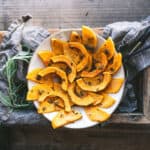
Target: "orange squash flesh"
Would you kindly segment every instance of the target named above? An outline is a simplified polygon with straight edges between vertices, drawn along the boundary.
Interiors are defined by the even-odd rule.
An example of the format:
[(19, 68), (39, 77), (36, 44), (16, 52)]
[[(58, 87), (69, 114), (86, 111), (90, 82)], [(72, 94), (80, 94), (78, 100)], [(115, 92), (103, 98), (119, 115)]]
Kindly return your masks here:
[(106, 71), (110, 72), (111, 74), (115, 74), (120, 68), (122, 64), (122, 57), (121, 53), (116, 53), (118, 54), (114, 54), (116, 55), (114, 56), (112, 64), (109, 64), (107, 68), (106, 67)]
[(103, 99), (100, 105), (99, 104), (100, 108), (108, 108), (114, 105), (114, 104), (116, 100), (109, 95), (104, 93), (101, 95), (103, 95)]
[(80, 106), (87, 106), (91, 104), (95, 101), (93, 97), (89, 95), (82, 97), (77, 96), (75, 93), (75, 84), (73, 83), (71, 84), (70, 84), (68, 89), (68, 93), (70, 97), (72, 102), (77, 105)]
[(59, 63), (57, 62), (61, 63), (59, 62), (66, 63), (68, 65), (71, 70), (71, 71), (68, 76), (69, 81), (72, 83), (74, 80), (76, 76), (76, 64), (67, 57), (68, 56), (63, 55), (59, 55), (57, 56), (51, 57), (51, 60), (55, 63)]
[(68, 87), (68, 80), (65, 72), (60, 69), (56, 67), (48, 67), (46, 68), (45, 68), (38, 73), (39, 76), (42, 77), (47, 76), (45, 75), (52, 73), (56, 73), (59, 77), (60, 75), (60, 77), (62, 80), (62, 89), (64, 89), (66, 91)]
[(109, 119), (110, 118), (110, 114), (109, 114), (101, 109), (97, 106), (88, 106), (90, 107), (85, 107), (85, 111), (87, 115), (90, 120), (99, 122), (103, 122)]
[(81, 43), (81, 38), (79, 34), (77, 32), (73, 31), (72, 30), (70, 37), (70, 42), (77, 42)]
[(97, 38), (96, 34), (92, 29), (87, 26), (82, 26), (82, 41), (85, 46), (89, 48), (96, 48), (97, 44)]
[(111, 77), (110, 73), (106, 72), (103, 73), (104, 75), (103, 81), (96, 85), (90, 85), (86, 84), (82, 78), (81, 78), (76, 81), (79, 87), (84, 90), (87, 91), (97, 92), (102, 90), (105, 89), (110, 82), (111, 81)]
[(107, 93), (113, 93), (111, 94), (116, 93), (121, 89), (119, 88), (121, 88), (124, 81), (124, 79), (122, 78), (112, 78), (111, 82), (109, 84), (105, 90), (103, 90)]
[(111, 37), (109, 37), (102, 45), (95, 54), (96, 55), (97, 55), (102, 52), (105, 53), (108, 59), (109, 60), (113, 57), (116, 51), (115, 48), (114, 43)]
[(55, 129), (61, 127), (65, 125), (76, 121), (82, 118), (82, 116), (80, 112), (74, 111), (69, 112), (69, 113), (64, 111), (63, 109), (62, 111), (61, 111), (52, 119), (51, 123), (53, 128)]
[(38, 55), (41, 60), (44, 64), (46, 66), (48, 66), (50, 62), (50, 58), (54, 55), (52, 51), (48, 50), (41, 50), (43, 51), (38, 51)]

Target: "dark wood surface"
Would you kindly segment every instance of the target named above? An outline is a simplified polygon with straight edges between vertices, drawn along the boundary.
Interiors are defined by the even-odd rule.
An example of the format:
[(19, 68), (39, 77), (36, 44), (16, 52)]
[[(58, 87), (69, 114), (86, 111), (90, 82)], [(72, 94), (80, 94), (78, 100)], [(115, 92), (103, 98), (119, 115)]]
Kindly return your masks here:
[[(96, 126), (96, 127), (83, 130), (75, 130), (59, 129), (55, 131), (52, 130), (49, 125), (49, 122), (44, 119), (43, 120), (44, 123), (39, 125), (38, 122), (33, 126), (25, 124), (26, 125), (13, 125), (10, 127), (6, 127), (0, 126), (0, 150), (23, 150), (27, 149), (34, 150), (51, 150), (51, 149), (55, 150), (60, 149), (64, 150), (68, 149), (79, 150), (91, 150), (95, 149), (116, 150), (124, 149), (129, 150), (150, 150), (150, 126), (147, 120), (148, 119), (141, 121), (146, 123), (143, 125), (135, 124), (126, 124), (126, 118), (120, 115), (119, 120), (115, 119), (117, 124), (111, 124), (111, 123), (104, 127)], [(117, 21), (125, 21), (123, 20), (132, 21), (138, 21), (150, 15), (150, 0), (81, 0), (12, 0), (0, 0), (0, 30), (6, 30), (8, 26), (12, 20), (17, 18), (26, 13), (29, 13), (33, 15), (32, 24), (42, 26), (46, 28), (62, 28), (79, 27), (84, 24), (89, 25), (92, 27), (97, 27), (104, 26), (109, 23)], [(149, 93), (150, 86), (148, 83), (144, 88), (144, 99), (146, 100), (144, 104), (145, 107), (144, 112), (148, 115), (147, 118), (149, 118), (150, 110), (150, 91)], [(144, 74), (144, 83), (150, 82), (147, 76), (150, 76), (150, 69), (147, 69)], [(131, 120), (136, 120), (136, 115), (131, 118)], [(120, 120), (123, 121), (124, 119), (124, 124), (120, 124)], [(23, 115), (19, 117), (22, 119)], [(129, 119), (128, 115), (127, 118)]]

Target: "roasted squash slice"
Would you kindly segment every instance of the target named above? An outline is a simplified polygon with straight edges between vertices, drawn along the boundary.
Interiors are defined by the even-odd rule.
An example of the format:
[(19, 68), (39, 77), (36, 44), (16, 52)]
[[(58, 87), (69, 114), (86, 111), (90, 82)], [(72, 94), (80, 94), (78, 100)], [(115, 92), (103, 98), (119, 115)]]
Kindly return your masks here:
[(107, 87), (104, 91), (107, 93), (117, 93), (120, 89), (122, 86), (124, 79), (122, 78), (113, 78)]
[(73, 84), (70, 84), (68, 89), (68, 93), (70, 97), (72, 102), (77, 105), (82, 106), (87, 106), (93, 103), (94, 101), (93, 97), (89, 95), (84, 96), (80, 97), (76, 94), (75, 93), (75, 83), (71, 83)]
[(64, 71), (65, 72), (67, 72), (67, 65), (64, 63), (54, 63), (49, 66), (51, 67), (56, 67)]
[(38, 51), (38, 55), (45, 66), (49, 66), (50, 60), (50, 59), (54, 54), (53, 55), (52, 51), (48, 50), (41, 50), (43, 51)]
[(62, 80), (62, 89), (64, 89), (66, 91), (68, 87), (68, 80), (65, 72), (60, 69), (56, 67), (49, 67), (45, 68), (38, 73), (39, 76), (42, 77), (46, 76), (48, 74), (54, 73), (58, 75)]
[(111, 115), (101, 109), (97, 106), (88, 106), (90, 107), (86, 107), (85, 110), (85, 111), (87, 115), (90, 120), (99, 122), (103, 122), (109, 119)]
[(70, 102), (69, 104), (69, 99), (66, 93), (58, 91), (53, 91), (49, 92), (49, 94), (46, 94), (42, 97), (44, 98), (40, 100), (43, 101), (49, 97), (57, 97), (61, 98), (64, 102), (65, 107), (65, 111), (70, 112), (71, 111)]
[(82, 59), (83, 58), (83, 54), (77, 49), (75, 48), (71, 48), (68, 43), (64, 43), (63, 46), (64, 51), (64, 55), (66, 55), (69, 59), (70, 57), (70, 61), (71, 59), (76, 65), (79, 64), (81, 58)]
[(53, 38), (52, 38), (50, 42), (52, 50), (52, 52), (56, 55), (60, 55), (64, 54), (63, 48), (63, 44), (66, 42), (59, 39)]
[(48, 93), (52, 90), (52, 86), (48, 84), (38, 84), (34, 86), (27, 92), (27, 97), (25, 98), (29, 101), (31, 101), (38, 100), (40, 96), (44, 93)]
[(81, 38), (79, 34), (80, 33), (78, 33), (74, 31), (72, 31), (70, 37), (70, 42), (80, 42), (81, 44)]
[(92, 105), (97, 105), (101, 103), (103, 99), (103, 95), (101, 94), (92, 92), (84, 91), (77, 85), (76, 84), (75, 89), (74, 91), (76, 95), (81, 98), (83, 97), (87, 97), (85, 96), (89, 95), (94, 99), (94, 103), (93, 101)]
[(81, 72), (87, 71), (87, 72), (91, 70), (92, 68), (93, 63), (92, 54), (89, 53), (88, 62), (87, 66), (83, 69), (85, 70)]
[(103, 100), (103, 95), (96, 93), (92, 92), (88, 92), (88, 93), (92, 98), (93, 96), (94, 101), (92, 105), (95, 105), (93, 106), (100, 104)]
[(96, 34), (92, 29), (87, 26), (82, 26), (82, 41), (85, 46), (89, 48), (96, 48), (97, 44), (97, 38)]
[(108, 108), (112, 106), (115, 102), (115, 99), (110, 96), (110, 95), (103, 93), (102, 96), (103, 94), (103, 99), (100, 105), (99, 104), (100, 108)]
[(41, 68), (36, 68), (38, 69), (33, 69), (32, 71), (27, 74), (26, 79), (29, 80), (30, 80), (37, 83), (42, 83), (45, 84), (43, 83), (47, 84), (45, 83), (52, 85), (53, 84), (52, 79), (49, 75), (45, 76), (44, 78), (40, 78), (38, 75), (38, 73), (43, 69)]
[(122, 64), (122, 57), (121, 53), (116, 53), (113, 59), (113, 61), (111, 65), (110, 63), (106, 69), (106, 71), (110, 72), (111, 74), (115, 74), (120, 68)]
[(69, 82), (70, 80), (71, 84), (74, 80), (76, 76), (76, 64), (67, 57), (68, 56), (62, 55), (57, 55), (59, 56), (55, 56), (51, 57), (51, 59), (53, 62), (54, 63), (62, 62), (63, 63), (67, 64), (68, 66), (71, 70), (71, 72), (68, 72), (70, 73), (66, 72), (68, 71), (66, 70), (67, 71), (65, 72), (69, 74), (68, 75)]
[(116, 51), (115, 48), (114, 43), (111, 37), (109, 37), (102, 45), (95, 54), (95, 55), (99, 55), (101, 52), (105, 53), (109, 61), (112, 57), (113, 57)]
[(76, 121), (82, 118), (82, 117), (81, 113), (76, 111), (66, 112), (64, 110), (60, 110), (62, 111), (58, 112), (58, 114), (52, 119), (51, 124), (52, 122), (52, 127), (55, 129), (61, 127), (65, 125)]
[(90, 91), (97, 92), (102, 90), (105, 89), (110, 82), (111, 80), (111, 74), (109, 72), (105, 72), (103, 73), (104, 75), (103, 80), (98, 84), (96, 85), (86, 84), (84, 80), (81, 78), (76, 81), (79, 87), (86, 91)]
[(48, 100), (46, 100), (40, 103), (39, 104), (38, 109), (38, 113), (41, 114), (48, 113), (52, 112), (59, 111), (62, 109), (56, 105), (54, 105), (56, 104)]
[(77, 65), (77, 72), (81, 71), (82, 70), (86, 67), (88, 63), (89, 55), (85, 47), (83, 47), (85, 46), (80, 43), (76, 42), (70, 42), (69, 45), (70, 48), (74, 48), (79, 50), (83, 55), (82, 61), (81, 59), (80, 61)]
[(104, 71), (104, 70), (106, 67), (108, 63), (106, 55), (104, 53), (100, 53), (98, 56), (94, 55), (93, 59), (93, 63), (94, 69), (93, 69), (90, 71), (82, 71), (81, 76), (82, 77), (89, 77), (89, 78), (97, 76), (97, 75), (103, 71)]

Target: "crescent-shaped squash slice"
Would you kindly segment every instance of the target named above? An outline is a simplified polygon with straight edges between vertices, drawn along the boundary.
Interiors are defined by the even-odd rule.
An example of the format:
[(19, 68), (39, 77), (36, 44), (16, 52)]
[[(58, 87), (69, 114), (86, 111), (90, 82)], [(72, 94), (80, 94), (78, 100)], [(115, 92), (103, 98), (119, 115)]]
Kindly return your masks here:
[(65, 125), (76, 121), (82, 118), (82, 117), (81, 113), (76, 111), (66, 112), (64, 110), (60, 110), (62, 111), (59, 111), (57, 115), (52, 119), (51, 123), (53, 128), (55, 129), (61, 127)]
[(74, 31), (72, 31), (70, 37), (70, 42), (77, 42), (81, 43), (81, 38), (79, 34), (80, 33), (78, 33)]
[(75, 83), (71, 83), (73, 84), (70, 84), (68, 89), (68, 93), (70, 97), (72, 102), (77, 105), (82, 106), (87, 106), (93, 103), (94, 101), (94, 99), (89, 95), (84, 96), (80, 97), (76, 94), (75, 93)]
[(96, 76), (103, 71), (104, 71), (104, 70), (106, 67), (108, 63), (106, 55), (104, 53), (100, 53), (97, 57), (96, 55), (93, 57), (94, 58), (93, 61), (94, 70), (93, 68), (91, 71), (82, 71), (81, 76), (82, 77), (87, 77), (91, 78)]
[(43, 51), (38, 51), (38, 55), (41, 60), (45, 66), (49, 66), (50, 60), (50, 59), (54, 54), (53, 55), (52, 51), (48, 50), (41, 50)]
[(110, 37), (106, 40), (105, 41), (95, 54), (96, 55), (101, 54), (99, 53), (104, 52), (106, 55), (109, 61), (114, 55), (115, 53), (116, 52), (114, 43), (111, 37)]
[(122, 64), (122, 57), (121, 53), (116, 53), (113, 59), (113, 61), (111, 65), (110, 63), (106, 69), (106, 71), (110, 72), (111, 74), (115, 74), (120, 68)]
[(53, 90), (52, 90), (47, 94), (43, 95), (43, 98), (42, 96), (41, 101), (43, 101), (48, 98), (54, 97), (55, 99), (58, 98), (62, 99), (64, 103), (65, 109), (65, 111), (69, 112), (70, 111), (71, 111), (70, 99), (69, 98), (66, 92), (65, 92), (61, 89), (61, 85), (57, 83), (54, 83)]
[(56, 55), (60, 55), (64, 54), (63, 48), (63, 44), (66, 42), (59, 39), (53, 38), (52, 38), (50, 42), (52, 50), (52, 52)]
[(50, 67), (56, 67), (64, 71), (65, 72), (67, 72), (67, 65), (64, 63), (53, 63), (53, 65), (52, 63)]
[(92, 92), (88, 92), (88, 93), (92, 98), (93, 96), (94, 101), (95, 100), (92, 105), (95, 105), (93, 106), (100, 104), (103, 100), (103, 95)]
[(27, 95), (26, 99), (29, 101), (31, 101), (38, 100), (40, 96), (44, 93), (48, 93), (52, 90), (52, 86), (48, 84), (37, 84), (31, 88), (27, 93)]
[(107, 93), (117, 93), (120, 89), (124, 81), (124, 79), (122, 78), (113, 78), (107, 87), (104, 91)]
[(62, 62), (63, 63), (67, 64), (68, 66), (71, 70), (72, 71), (68, 73), (68, 78), (71, 83), (73, 82), (76, 76), (76, 64), (67, 57), (68, 56), (62, 55), (57, 55), (59, 56), (55, 56), (51, 57), (51, 59), (53, 62), (54, 63)]
[(85, 46), (80, 43), (76, 42), (69, 42), (69, 47), (72, 48), (78, 49), (83, 55), (83, 57), (77, 65), (77, 72), (79, 72), (84, 69), (87, 65), (88, 63), (89, 55), (85, 47), (83, 47)]
[(100, 108), (108, 108), (112, 106), (114, 104), (116, 100), (109, 95), (104, 93), (101, 95), (103, 95), (103, 99), (100, 105), (99, 104)]
[(85, 111), (87, 115), (90, 120), (99, 122), (103, 122), (109, 119), (111, 115), (101, 109), (97, 106), (88, 106), (90, 107), (86, 107), (85, 110)]
[(75, 87), (75, 92), (77, 96), (81, 97), (85, 96), (84, 97), (88, 95), (89, 95), (94, 99), (94, 103), (93, 101), (92, 105), (97, 105), (101, 103), (103, 99), (103, 95), (101, 94), (92, 92), (84, 91), (77, 85)]
[(50, 102), (52, 101), (46, 100), (40, 103), (39, 104), (39, 105), (37, 110), (39, 114), (41, 114), (53, 112), (61, 110), (61, 108), (56, 105), (55, 104), (55, 103)]
[(55, 73), (56, 74), (61, 78), (62, 82), (62, 89), (64, 89), (66, 91), (68, 87), (68, 80), (65, 72), (60, 69), (56, 67), (47, 67), (45, 68), (38, 73), (39, 76), (42, 77), (46, 76), (48, 74)]
[(45, 83), (52, 85), (53, 84), (52, 79), (49, 75), (45, 76), (44, 78), (40, 78), (38, 75), (38, 73), (43, 69), (41, 68), (37, 68), (35, 69), (34, 69), (27, 74), (26, 79), (29, 80), (30, 80), (37, 83), (41, 83), (45, 84), (43, 83), (47, 84)]
[(64, 55), (65, 55), (77, 65), (77, 64), (81, 61), (79, 60), (83, 58), (83, 54), (77, 49), (75, 48), (71, 48), (68, 43), (64, 43), (63, 46), (64, 51)]
[(76, 81), (79, 87), (84, 90), (87, 91), (97, 92), (102, 90), (105, 89), (110, 82), (111, 80), (111, 74), (108, 72), (104, 72), (103, 74), (104, 76), (102, 81), (95, 85), (93, 85), (85, 83), (85, 81), (81, 78)]
[(97, 44), (97, 38), (96, 34), (92, 29), (87, 26), (82, 26), (82, 41), (85, 46), (89, 48), (96, 48)]

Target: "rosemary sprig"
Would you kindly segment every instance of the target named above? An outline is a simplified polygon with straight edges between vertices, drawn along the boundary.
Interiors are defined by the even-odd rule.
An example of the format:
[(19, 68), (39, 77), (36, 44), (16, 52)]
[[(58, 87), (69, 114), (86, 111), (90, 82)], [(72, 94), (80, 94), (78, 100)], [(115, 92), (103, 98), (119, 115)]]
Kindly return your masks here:
[(8, 84), (7, 95), (6, 95), (0, 91), (0, 100), (2, 104), (12, 109), (28, 108), (32, 106), (32, 104), (26, 101), (26, 97), (27, 87), (26, 83), (17, 79), (16, 76), (17, 71), (18, 67), (18, 61), (22, 61), (27, 63), (28, 64), (30, 59), (32, 55), (33, 54), (29, 51), (21, 51), (16, 55), (10, 58), (8, 58), (8, 60), (5, 65), (5, 69), (4, 69), (3, 73)]

